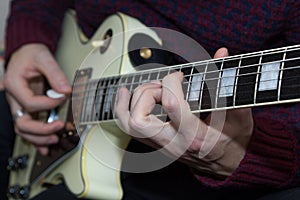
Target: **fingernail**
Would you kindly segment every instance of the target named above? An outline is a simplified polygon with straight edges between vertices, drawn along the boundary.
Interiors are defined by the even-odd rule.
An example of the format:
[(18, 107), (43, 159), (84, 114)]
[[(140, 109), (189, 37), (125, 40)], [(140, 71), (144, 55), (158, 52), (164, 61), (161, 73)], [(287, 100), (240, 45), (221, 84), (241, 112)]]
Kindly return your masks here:
[(69, 84), (65, 82), (61, 82), (60, 85), (59, 84), (61, 90), (65, 92), (67, 92), (71, 90), (71, 88)]

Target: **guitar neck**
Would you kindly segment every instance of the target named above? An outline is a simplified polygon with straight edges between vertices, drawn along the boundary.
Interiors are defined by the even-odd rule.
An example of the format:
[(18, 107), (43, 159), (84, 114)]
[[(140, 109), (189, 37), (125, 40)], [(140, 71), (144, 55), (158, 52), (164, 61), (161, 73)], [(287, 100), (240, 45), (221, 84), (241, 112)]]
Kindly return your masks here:
[[(155, 80), (160, 80), (167, 75), (175, 71), (180, 71), (184, 73), (183, 89), (185, 94), (185, 98), (190, 105), (192, 112), (197, 113), (219, 110), (245, 107), (249, 107), (272, 104), (295, 102), (300, 100), (300, 45), (287, 47), (228, 57), (220, 59), (215, 59), (149, 70), (139, 72), (120, 76), (109, 77), (97, 80), (91, 80), (87, 85), (84, 97), (83, 113), (79, 121), (87, 123), (113, 119), (113, 109), (117, 91), (121, 87), (125, 87), (131, 92), (140, 85)], [(166, 116), (164, 111), (161, 107), (154, 110), (154, 114), (158, 116)]]

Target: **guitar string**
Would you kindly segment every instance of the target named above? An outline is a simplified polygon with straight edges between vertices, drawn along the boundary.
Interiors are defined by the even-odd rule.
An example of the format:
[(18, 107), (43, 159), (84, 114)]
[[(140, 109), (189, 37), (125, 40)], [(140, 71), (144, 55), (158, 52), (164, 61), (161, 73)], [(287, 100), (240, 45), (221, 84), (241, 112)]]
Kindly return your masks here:
[[(289, 68), (266, 70), (262, 72), (254, 72), (235, 75), (225, 76), (227, 77), (207, 78), (207, 79), (194, 82), (190, 78), (194, 76), (200, 76), (204, 74), (202, 73), (198, 73), (186, 75), (184, 75), (184, 79), (188, 79), (188, 81), (183, 81), (182, 84), (200, 83), (207, 82), (211, 82), (221, 80), (223, 79), (238, 78), (249, 76), (258, 76), (262, 74), (263, 73), (270, 73), (274, 72), (276, 73), (285, 72), (291, 70), (296, 70), (300, 68), (300, 66), (294, 66)], [(92, 89), (76, 91), (72, 93), (74, 95), (83, 94), (87, 92), (96, 92), (102, 90), (109, 90), (112, 88), (117, 88), (129, 86), (133, 85), (137, 85), (138, 86), (147, 83), (142, 81), (126, 83), (122, 82), (121, 84), (117, 84), (111, 85), (108, 82), (105, 86), (105, 82), (113, 81), (119, 79), (114, 77), (115, 78), (108, 79), (97, 80), (92, 80), (87, 82), (79, 83), (80, 84), (75, 83), (74, 86), (79, 88), (82, 86), (86, 86), (93, 83), (94, 82), (100, 82), (104, 84), (104, 86), (97, 87), (96, 89)], [(237, 67), (236, 67), (234, 68), (228, 68), (223, 70), (206, 72), (208, 73), (205, 74), (210, 74), (217, 73), (219, 74), (228, 69), (242, 69)], [(270, 79), (262, 81), (261, 83), (280, 80), (282, 79), (275, 78), (274, 79)], [(237, 84), (233, 84), (231, 85), (225, 85), (228, 86), (237, 86)], [(247, 83), (243, 83), (246, 84), (252, 84), (255, 82), (249, 82)], [(149, 82), (154, 80), (143, 80)], [(293, 76), (293, 78), (297, 78), (299, 76)], [(161, 79), (157, 79), (155, 80), (162, 81), (162, 79)], [(256, 67), (259, 66), (259, 64), (258, 63)], [(215, 88), (209, 88), (212, 89), (217, 89)], [(253, 64), (252, 67), (255, 67)], [(131, 78), (134, 79), (134, 77)]]
[[(109, 113), (107, 114), (110, 115), (110, 111), (112, 107), (111, 105), (112, 101), (113, 98), (108, 98), (108, 99), (104, 97), (107, 93), (103, 92), (101, 93), (101, 101), (97, 103), (100, 104), (100, 107), (108, 106), (110, 106), (104, 110), (106, 110), (106, 112), (102, 111), (102, 117), (105, 113)], [(88, 106), (91, 110), (95, 111), (93, 109), (93, 107), (89, 107), (95, 105), (99, 108), (99, 105), (98, 107), (96, 102), (94, 102), (85, 106)], [(84, 97), (85, 99), (90, 98), (95, 98), (95, 96), (93, 95), (91, 96), (86, 96)], [(116, 95), (116, 92), (110, 92), (109, 95), (112, 96)], [(163, 110), (162, 109), (159, 115), (164, 116), (165, 115)], [(191, 108), (194, 112), (200, 111), (200, 109), (196, 109), (192, 109), (192, 105)], [(235, 106), (236, 105), (231, 105), (229, 106), (226, 105), (226, 108)], [(253, 104), (249, 104), (249, 106), (252, 105), (256, 105), (255, 103)], [(109, 115), (107, 118), (111, 119), (110, 118)], [(195, 105), (196, 107), (197, 108), (199, 106)], [(209, 109), (203, 109), (206, 110), (211, 110)], [(95, 114), (94, 117), (97, 117)], [(87, 120), (83, 120), (81, 121), (85, 121)], [(91, 117), (94, 115), (92, 114), (93, 115), (89, 117)], [(297, 85), (300, 86), (300, 84)], [(102, 101), (104, 99), (106, 100)], [(218, 104), (214, 105), (217, 106), (217, 105)], [(107, 112), (108, 109), (109, 112)], [(212, 109), (214, 109), (213, 107)], [(90, 121), (89, 119), (88, 121)], [(97, 111), (96, 112), (97, 114)], [(102, 118), (103, 120), (103, 117)]]
[[(133, 78), (136, 76), (149, 75), (152, 73), (161, 73), (174, 69), (174, 71), (177, 69), (187, 69), (193, 67), (195, 68), (204, 67), (207, 65), (212, 65), (226, 62), (231, 61), (238, 61), (241, 59), (245, 59), (249, 58), (260, 57), (268, 55), (269, 54), (259, 54), (259, 52), (254, 55), (251, 55), (245, 54), (246, 56), (241, 55), (223, 58), (214, 59), (207, 61), (198, 61), (200, 62), (181, 64), (182, 65), (167, 66), (162, 68), (156, 69), (145, 70), (139, 73), (126, 74), (121, 77), (122, 76), (106, 77), (102, 78), (104, 79), (90, 80), (91, 81), (104, 81), (112, 79), (127, 78)], [(233, 68), (237, 68), (241, 69), (249, 67), (253, 67), (261, 65), (272, 64), (283, 62), (288, 62), (300, 59), (299, 57), (293, 57), (295, 58), (291, 58), (283, 60), (284, 59), (272, 61), (256, 64), (258, 63), (247, 65), (232, 67), (233, 70)], [(299, 44), (299, 48), (293, 49), (284, 50), (276, 52), (276, 53), (280, 53), (295, 52), (300, 49), (300, 45)], [(87, 82), (82, 82), (82, 83), (75, 83), (76, 86), (80, 86), (80, 84), (84, 86)], [(217, 73), (221, 71), (219, 70), (215, 70), (217, 71), (209, 71), (206, 73)], [(267, 52), (270, 54), (274, 54), (273, 50), (272, 52)], [(230, 69), (232, 69), (231, 68), (227, 68), (223, 70)]]
[[(111, 92), (111, 88), (107, 88), (107, 86), (108, 86), (115, 88), (119, 86), (115, 85), (109, 85), (109, 82), (113, 81), (115, 82), (117, 81), (115, 77), (109, 77), (102, 81), (101, 85), (106, 85), (106, 87), (102, 87), (103, 90), (105, 88), (109, 90), (108, 94), (112, 95), (116, 95), (116, 93), (115, 92)], [(282, 63), (293, 60), (297, 60), (299, 58), (295, 57), (297, 58), (288, 59), (280, 61), (273, 61), (266, 63), (253, 64), (252, 66), (259, 66), (268, 64), (277, 63), (283, 66)], [(102, 116), (102, 119), (107, 118), (110, 119), (110, 114), (109, 112), (106, 118), (105, 116), (106, 113), (102, 112), (102, 115), (101, 114), (99, 117), (91, 115), (88, 117), (89, 119), (93, 118), (93, 120), (98, 121), (98, 117), (100, 121), (100, 117), (101, 116)], [(111, 105), (111, 99), (108, 99), (108, 100), (104, 97), (105, 101), (104, 102), (100, 102), (103, 106), (106, 105)], [(283, 70), (287, 70), (296, 69), (300, 67), (298, 66), (294, 66), (288, 68), (280, 69), (281, 74)], [(143, 72), (145, 74), (138, 74), (140, 77), (137, 79), (141, 80), (142, 75), (145, 75), (146, 72)], [(190, 75), (185, 75), (185, 77), (189, 77), (197, 75), (198, 74), (194, 74)], [(136, 77), (136, 73), (135, 76), (131, 77), (126, 77), (132, 79), (132, 82)], [(223, 66), (225, 59), (220, 59)], [(162, 69), (165, 71), (163, 72), (168, 71), (167, 75), (168, 73), (169, 75), (170, 69), (167, 69), (169, 70)], [(238, 66), (231, 69), (238, 69), (241, 67), (239, 66)], [(105, 93), (101, 93), (103, 97), (108, 93), (103, 92)], [(274, 71), (278, 72), (278, 70), (270, 70), (268, 71), (270, 72)], [(214, 71), (219, 73), (223, 71), (221, 70), (217, 70), (219, 71)], [(151, 74), (147, 74), (149, 80)], [(247, 74), (242, 74), (243, 76), (251, 74), (249, 73)], [(250, 73), (253, 74), (260, 74), (261, 72), (257, 73)], [(190, 63), (189, 65), (188, 63), (187, 67), (191, 67)], [(184, 66), (180, 66), (181, 71)], [(243, 66), (244, 68), (247, 67), (252, 67), (250, 66)], [(140, 81), (136, 83), (138, 84), (142, 84), (141, 83)], [(160, 71), (156, 71), (155, 73), (160, 73)], [(163, 117), (163, 112), (160, 112)], [(96, 97), (93, 95), (89, 97)], [(190, 81), (189, 81), (185, 83), (190, 83)], [(131, 85), (132, 85), (132, 83), (127, 83)], [(232, 85), (236, 87), (236, 84)], [(207, 62), (207, 66), (208, 64), (210, 62)], [(265, 71), (264, 72), (264, 73), (269, 72)], [(226, 77), (224, 78), (230, 78), (228, 77), (230, 76)], [(134, 81), (133, 84), (136, 84)], [(236, 77), (238, 76), (234, 76), (232, 77)], [(273, 80), (277, 80), (279, 79), (275, 79)], [(271, 80), (267, 80), (265, 81), (269, 81)], [(88, 81), (88, 83), (90, 82), (92, 81)], [(286, 55), (282, 56), (285, 57), (285, 56)], [(209, 72), (212, 73), (212, 71)], [(200, 81), (203, 82), (203, 81), (204, 80)], [(111, 109), (111, 107), (108, 108)], [(197, 73), (200, 74), (202, 73)], [(225, 77), (220, 77), (223, 78)], [(98, 81), (100, 80), (95, 80)], [(86, 95), (85, 98), (87, 97)]]

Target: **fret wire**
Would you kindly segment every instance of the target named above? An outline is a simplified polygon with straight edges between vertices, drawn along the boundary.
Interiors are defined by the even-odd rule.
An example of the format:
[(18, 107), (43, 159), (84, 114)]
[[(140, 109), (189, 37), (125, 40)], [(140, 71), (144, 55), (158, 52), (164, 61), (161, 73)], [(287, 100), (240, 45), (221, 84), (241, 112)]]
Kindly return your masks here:
[(88, 107), (89, 107), (88, 102), (90, 98), (87, 97), (89, 97), (90, 89), (90, 84), (91, 86), (90, 81), (87, 86), (87, 89), (85, 95), (86, 93), (86, 98), (83, 100), (87, 103), (85, 103), (85, 107), (84, 110), (85, 108), (84, 120), (85, 122), (88, 121), (87, 118), (88, 112), (89, 114)]
[(150, 76), (151, 78), (151, 73), (148, 73), (148, 76), (147, 81), (150, 82), (151, 80)]
[(107, 118), (110, 118), (110, 116), (112, 112), (111, 113), (112, 107), (111, 108), (112, 103), (112, 99), (114, 91), (113, 88), (115, 87), (116, 79), (113, 79), (113, 83), (111, 89), (112, 93), (111, 91), (109, 102), (108, 100), (109, 107), (108, 105), (109, 110), (108, 108), (108, 114)]
[(99, 86), (96, 92), (97, 96), (97, 100), (100, 100), (96, 102), (98, 102), (98, 103), (96, 107), (97, 107), (97, 114), (98, 112), (97, 120), (101, 120), (103, 108), (103, 100), (105, 91), (105, 87), (103, 87), (105, 84), (105, 79), (101, 79), (103, 80), (99, 81), (98, 86)]
[[(134, 80), (134, 76), (136, 76), (136, 74), (133, 74), (133, 75), (130, 85), (130, 91), (129, 89), (130, 93), (133, 93), (135, 88), (133, 88), (134, 82), (135, 84)], [(139, 73), (138, 75), (140, 75)], [(138, 81), (137, 83), (139, 83)]]
[[(264, 55), (267, 55), (275, 53), (283, 53), (295, 51), (300, 50), (300, 45), (294, 45), (294, 46), (278, 48), (277, 49), (265, 50), (264, 51), (249, 53), (239, 55), (241, 56), (241, 55), (245, 58), (249, 58), (257, 56), (261, 54), (262, 53), (264, 53)], [(235, 60), (238, 55), (236, 56), (231, 56), (226, 58), (227, 61)], [(199, 61), (197, 62), (193, 62), (196, 64), (206, 63), (208, 61)], [(298, 59), (300, 58), (293, 58), (291, 59), (287, 59), (287, 61), (289, 60)], [(221, 59), (219, 59), (212, 59), (212, 61), (217, 61)], [(156, 70), (158, 69), (153, 69), (149, 71)], [(180, 66), (182, 67), (186, 66), (184, 65)], [(172, 67), (177, 67), (175, 66), (169, 66)]]
[[(292, 61), (300, 59), (300, 58), (291, 58), (283, 60), (282, 59), (280, 60), (262, 63), (264, 64), (272, 64), (281, 62), (285, 62)], [(252, 64), (250, 65), (246, 65), (241, 68), (241, 69), (249, 67), (253, 67), (259, 65), (259, 64)], [(83, 82), (79, 84), (77, 83), (74, 84), (75, 88), (77, 85), (78, 87), (82, 85), (84, 85), (88, 82)], [(217, 72), (215, 71), (209, 71), (211, 72), (207, 72), (210, 73)], [(296, 67), (292, 67), (295, 68), (299, 68), (300, 66), (294, 66)], [(97, 81), (101, 80), (99, 79), (95, 80)], [(251, 75), (250, 73), (246, 75)], [(229, 60), (224, 60), (227, 61), (231, 61)], [(269, 70), (269, 72), (271, 71), (273, 70)], [(245, 59), (244, 56), (243, 59)], [(159, 80), (158, 77), (157, 80)], [(115, 76), (118, 77), (120, 76)], [(262, 64), (261, 62), (260, 65), (261, 64)], [(95, 81), (94, 79), (93, 81)], [(127, 77), (126, 78), (127, 80)]]
[[(84, 95), (83, 102), (83, 107), (81, 115), (80, 119), (81, 117), (81, 120), (79, 121), (83, 122), (84, 120), (86, 110), (86, 106), (87, 102), (86, 101), (87, 97), (86, 99), (87, 92), (85, 89), (83, 93), (84, 93), (83, 97)], [(88, 85), (88, 82), (87, 83)]]
[[(298, 60), (299, 58), (295, 57), (297, 58), (293, 58), (287, 59), (282, 61), (281, 66), (280, 77), (281, 77), (284, 71), (282, 70), (286, 70), (295, 69), (299, 68), (299, 66), (296, 66), (289, 68), (284, 69), (283, 66), (284, 65), (286, 61)], [(256, 92), (257, 90), (259, 81), (258, 76), (261, 72), (260, 71), (262, 63), (261, 61), (262, 57), (260, 57), (260, 61), (258, 66), (259, 70), (257, 72), (257, 77), (255, 82), (256, 86)], [(89, 86), (88, 88), (88, 91), (85, 90), (84, 92), (86, 92), (84, 96), (87, 97), (91, 95), (89, 95), (92, 90)], [(278, 60), (276, 61), (268, 62), (262, 64), (271, 63), (277, 63), (280, 61)], [(252, 64), (254, 65), (243, 66), (243, 68), (246, 67), (251, 66), (255, 66), (258, 64)], [(237, 79), (241, 76), (238, 72), (238, 74), (236, 77)], [(278, 98), (280, 98), (280, 91), (278, 91)], [(252, 73), (247, 73), (249, 74), (243, 74), (242, 76), (243, 76), (251, 74)], [(171, 68), (168, 69), (168, 75), (171, 70)], [(84, 104), (86, 107), (88, 103), (86, 102), (84, 102)], [(281, 85), (282, 77), (280, 80), (279, 84)], [(238, 70), (242, 69), (241, 68), (239, 65)], [(255, 94), (255, 101), (256, 99), (256, 95), (258, 94)], [(159, 73), (158, 72), (157, 77), (159, 76)], [(86, 109), (84, 109), (84, 112), (86, 112)], [(237, 80), (236, 82), (235, 87), (237, 84)], [(289, 52), (287, 50), (284, 52)], [(181, 66), (181, 68), (185, 66)], [(284, 55), (285, 57), (286, 53)], [(270, 70), (268, 71), (273, 71), (271, 70)], [(148, 76), (149, 78), (149, 73)], [(203, 88), (202, 90), (203, 93)], [(291, 49), (290, 51), (292, 51)], [(278, 53), (277, 51), (276, 53)], [(263, 55), (265, 55), (264, 53)], [(201, 86), (203, 87), (203, 85)], [(201, 105), (200, 103), (199, 105)], [(132, 81), (133, 83), (133, 80)], [(281, 90), (281, 87), (280, 88)], [(236, 95), (236, 92), (235, 93)], [(234, 99), (235, 101), (235, 98)], [(235, 106), (235, 103), (234, 104)]]
[[(86, 122), (91, 120), (89, 120), (90, 116), (91, 110), (90, 100), (91, 102), (93, 98), (90, 98), (92, 91), (91, 92), (92, 84), (94, 82), (89, 82), (88, 85), (87, 90), (88, 90), (86, 94), (87, 94), (87, 99), (83, 100), (87, 102), (86, 104), (85, 119)], [(94, 96), (93, 94), (92, 96)]]
[(203, 97), (203, 94), (205, 82), (206, 75), (208, 67), (208, 63), (210, 62), (207, 62), (205, 66), (205, 68), (202, 79), (201, 83), (201, 87), (199, 103), (198, 110), (201, 110), (202, 101)]
[(233, 107), (237, 106), (236, 105), (236, 101), (237, 87), (237, 86), (239, 78), (240, 70), (243, 56), (240, 56), (239, 63), (238, 65), (236, 74), (235, 79), (234, 87), (233, 100)]
[[(71, 99), (81, 99), (86, 98), (88, 98), (86, 99), (91, 98), (96, 96), (92, 94), (93, 95), (86, 95), (86, 97), (74, 97)], [(278, 80), (277, 78), (275, 79), (270, 79), (263, 81), (258, 81), (262, 83), (267, 82), (273, 80)], [(115, 92), (105, 92), (107, 93), (103, 93), (102, 95), (113, 94), (115, 94)], [(118, 88), (118, 86), (114, 85), (112, 85), (108, 88)], [(212, 88), (207, 88), (210, 89), (215, 89), (218, 87), (214, 87)], [(236, 84), (232, 85), (227, 85), (230, 86), (235, 86)], [(96, 91), (95, 89), (91, 89), (93, 90), (89, 90), (92, 91)], [(284, 70), (286, 70), (290, 69), (288, 68), (286, 69)], [(240, 76), (235, 76), (238, 77), (242, 77)], [(188, 83), (190, 82), (186, 82), (184, 83)], [(79, 93), (75, 93), (73, 94), (77, 94)], [(200, 90), (201, 89), (197, 90), (200, 91)], [(216, 78), (215, 80), (217, 80)], [(200, 80), (199, 82), (201, 82)], [(300, 76), (299, 77), (300, 79)]]
[(107, 116), (108, 110), (108, 105), (110, 94), (111, 87), (110, 86), (111, 78), (108, 78), (107, 81), (107, 85), (105, 91), (106, 91), (104, 100), (103, 109), (103, 118), (104, 120)]
[[(137, 87), (142, 84), (142, 75), (143, 71), (140, 75), (139, 73), (139, 79), (137, 83), (138, 83), (138, 86)], [(132, 89), (135, 90), (135, 88)]]
[[(100, 113), (102, 108), (101, 107), (103, 95), (103, 89), (96, 89), (95, 95), (96, 93), (95, 103), (96, 101), (95, 110), (96, 110), (95, 121), (98, 120), (99, 116), (100, 118)], [(100, 88), (102, 86), (103, 82), (104, 81), (99, 81), (97, 84), (97, 88)]]
[(156, 79), (157, 80), (159, 80), (159, 72), (157, 72)]
[(113, 113), (111, 112), (113, 112), (112, 109), (113, 109), (112, 106), (113, 101), (112, 103), (113, 97), (116, 92), (114, 92), (114, 88), (116, 84), (117, 80), (118, 79), (113, 79), (113, 83), (112, 90), (110, 91), (112, 91), (110, 100), (109, 101), (109, 107), (108, 118), (110, 118)]
[[(102, 86), (97, 89), (89, 89), (76, 92), (75, 92), (72, 94), (76, 95), (87, 92), (88, 91), (95, 91), (101, 89), (105, 89), (108, 87), (106, 86)], [(252, 75), (256, 75), (256, 74), (260, 75), (262, 73), (260, 72), (252, 72), (254, 73), (240, 74), (242, 75), (233, 76), (229, 76), (226, 78), (235, 77), (240, 78), (240, 77)], [(282, 69), (283, 72), (288, 70), (295, 69), (300, 69), (300, 66), (295, 66), (297, 67), (291, 67)], [(216, 78), (212, 79), (205, 79), (209, 81), (217, 80)], [(267, 71), (264, 72), (271, 72), (276, 71), (278, 70), (271, 70)], [(267, 81), (275, 80), (279, 80), (277, 79), (268, 79)], [(182, 83), (185, 84), (190, 83), (187, 81), (185, 82)], [(198, 75), (202, 73), (196, 73), (198, 74), (194, 74), (194, 75)], [(227, 85), (230, 86), (236, 86), (234, 85)], [(89, 97), (89, 95), (86, 95), (86, 97)], [(241, 68), (238, 70), (242, 69), (244, 68)], [(127, 85), (132, 85), (130, 84), (129, 84)], [(124, 86), (123, 84), (122, 86)]]
[(281, 86), (283, 74), (284, 66), (285, 62), (284, 62), (286, 58), (286, 52), (284, 52), (283, 57), (283, 62), (281, 62), (280, 72), (279, 77), (278, 90), (277, 97), (277, 101), (281, 101), (280, 100)]
[(91, 87), (90, 85), (90, 92), (88, 92), (93, 94), (92, 96), (94, 97), (89, 98), (90, 100), (88, 100), (88, 102), (89, 104), (89, 101), (92, 101), (92, 107), (91, 105), (90, 110), (88, 118), (89, 118), (88, 121), (91, 121), (92, 118), (94, 113), (94, 109), (93, 107), (94, 103), (95, 93), (92, 92), (96, 90), (92, 89), (94, 88), (94, 85), (95, 81), (91, 81), (90, 83)]
[(188, 84), (186, 96), (186, 100), (189, 100), (189, 96), (191, 91), (190, 90), (192, 82), (192, 75), (194, 71), (195, 66), (193, 65), (191, 69), (191, 72), (188, 79), (187, 86)]
[(108, 109), (108, 105), (110, 94), (111, 87), (110, 86), (110, 79), (107, 80), (107, 84), (106, 91), (107, 91), (105, 96), (103, 108), (103, 118), (105, 119), (107, 115)]
[(97, 116), (97, 110), (96, 106), (97, 106), (96, 102), (97, 98), (97, 94), (98, 90), (97, 92), (98, 84), (99, 82), (98, 81), (94, 81), (94, 87), (96, 88), (94, 92), (95, 95), (93, 99), (94, 99), (94, 103), (92, 113), (92, 119), (93, 121), (96, 120)]
[(221, 76), (223, 70), (224, 60), (223, 58), (220, 69), (218, 70), (219, 76), (218, 77), (216, 89), (215, 104), (215, 108), (217, 108), (218, 100), (219, 93), (220, 91), (219, 92), (220, 84), (219, 86), (220, 82)]
[(177, 71), (182, 72), (183, 65), (179, 65), (179, 70)]
[(253, 101), (255, 105), (256, 102), (257, 92), (258, 86), (258, 82), (259, 74), (261, 69), (261, 65), (262, 57), (263, 53), (262, 52), (260, 57), (257, 71), (255, 85), (254, 92), (254, 96)]
[[(259, 104), (263, 104), (261, 103), (258, 103), (254, 104), (246, 104), (249, 106)], [(235, 106), (238, 107), (242, 107), (247, 105), (238, 105), (240, 106)], [(234, 106), (233, 106), (228, 107), (227, 105), (227, 108), (234, 108)], [(211, 109), (205, 109), (206, 111)], [(268, 104), (268, 102), (267, 102), (264, 104)], [(225, 106), (224, 108), (226, 108)], [(218, 107), (217, 109), (219, 109)], [(199, 108), (198, 110), (200, 110)], [(162, 114), (164, 114), (163, 112)], [(86, 119), (85, 121), (87, 121)], [(299, 83), (299, 85), (300, 85), (300, 84)], [(116, 92), (115, 91), (115, 93), (116, 93)], [(213, 108), (212, 107), (212, 109), (213, 109)], [(194, 111), (195, 111), (195, 110), (194, 109)]]

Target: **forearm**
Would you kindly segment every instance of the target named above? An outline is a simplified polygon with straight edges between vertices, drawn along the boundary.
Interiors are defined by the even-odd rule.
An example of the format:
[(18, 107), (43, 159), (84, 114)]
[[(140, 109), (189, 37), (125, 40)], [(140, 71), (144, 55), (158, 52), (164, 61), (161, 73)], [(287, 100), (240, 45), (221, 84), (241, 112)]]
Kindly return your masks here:
[(6, 50), (5, 57), (7, 61), (12, 53), (21, 46), (25, 44), (32, 43), (42, 43), (48, 46), (48, 47), (52, 52), (55, 51), (56, 45), (59, 38), (62, 20), (65, 12), (67, 9), (72, 7), (74, 1), (68, 0), (59, 1), (51, 0), (53, 1), (35, 0), (14, 0), (11, 4), (11, 9), (9, 17), (7, 22), (6, 37)]

